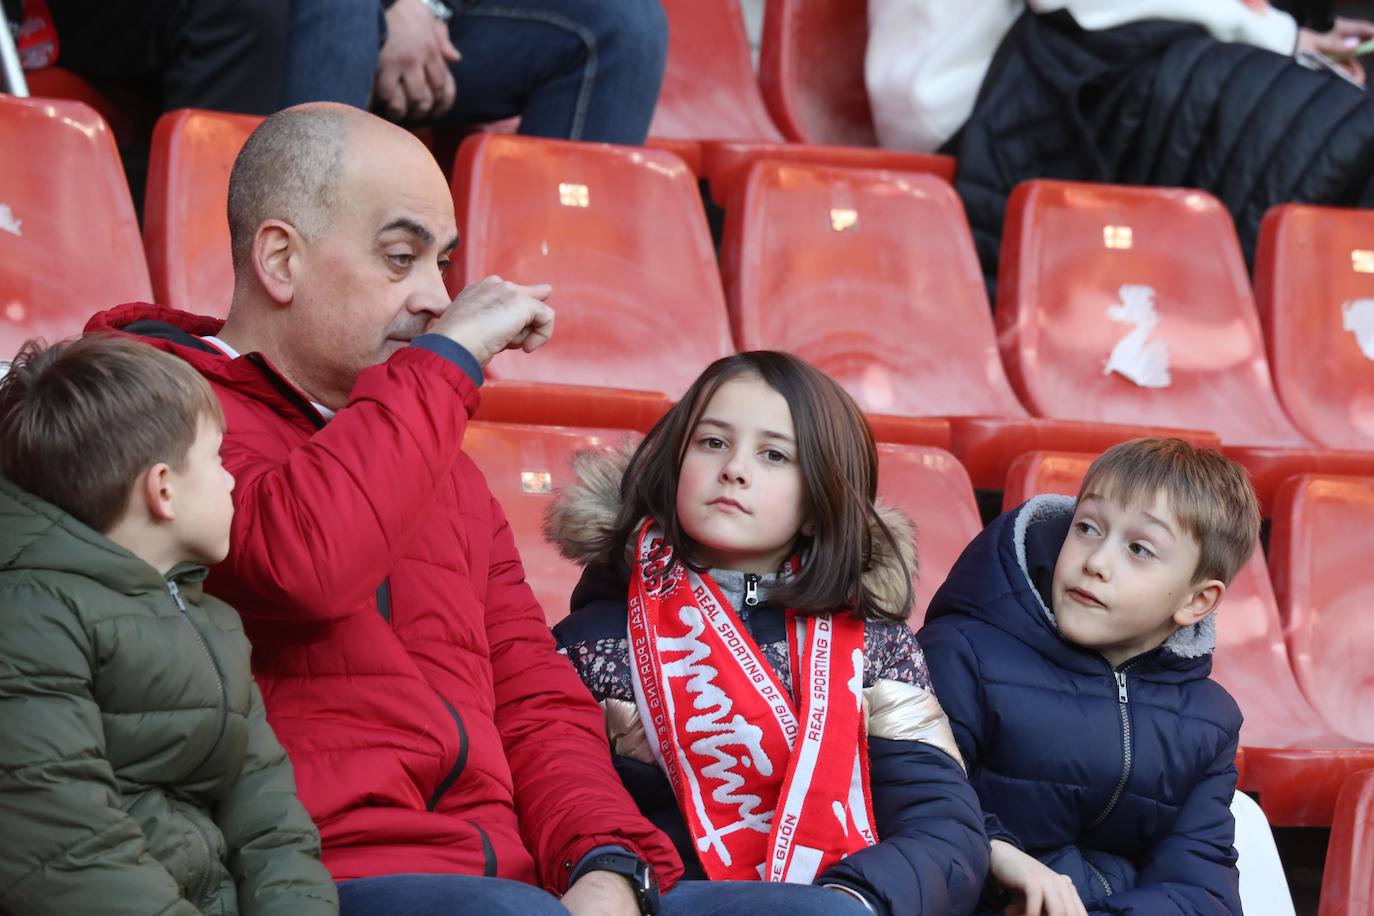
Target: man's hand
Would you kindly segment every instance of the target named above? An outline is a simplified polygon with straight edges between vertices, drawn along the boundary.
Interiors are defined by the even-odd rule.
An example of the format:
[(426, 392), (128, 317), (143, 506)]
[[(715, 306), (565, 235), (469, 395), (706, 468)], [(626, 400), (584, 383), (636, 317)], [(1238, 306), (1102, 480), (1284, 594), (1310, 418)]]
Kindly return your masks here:
[(1304, 28), (1300, 30), (1297, 51), (1308, 51), (1314, 54), (1322, 54), (1329, 58), (1354, 79), (1363, 84), (1366, 78), (1365, 70), (1359, 60), (1353, 54), (1358, 45), (1374, 37), (1374, 23), (1337, 16), (1333, 30), (1321, 34)]
[(1005, 910), (1005, 916), (1088, 916), (1073, 883), (1067, 876), (1057, 873), (1009, 843), (999, 840), (991, 840), (991, 872), (994, 878), (1014, 895), (1016, 901)]
[(630, 882), (624, 876), (605, 871), (590, 871), (578, 879), (561, 899), (562, 904), (575, 916), (639, 916), (640, 909)]
[(497, 354), (506, 349), (519, 348), (531, 353), (547, 342), (553, 334), (554, 312), (545, 302), (553, 290), (549, 285), (522, 286), (491, 276), (464, 288), (442, 316), (428, 328), (428, 332), (443, 335), (466, 348), (483, 367)]
[(456, 85), (449, 65), (462, 57), (451, 42), (446, 24), (435, 17), (421, 0), (397, 0), (386, 11), (387, 37), (380, 53), (377, 73), (374, 78), (374, 97), (392, 120), (438, 117), (452, 108), (456, 95)]

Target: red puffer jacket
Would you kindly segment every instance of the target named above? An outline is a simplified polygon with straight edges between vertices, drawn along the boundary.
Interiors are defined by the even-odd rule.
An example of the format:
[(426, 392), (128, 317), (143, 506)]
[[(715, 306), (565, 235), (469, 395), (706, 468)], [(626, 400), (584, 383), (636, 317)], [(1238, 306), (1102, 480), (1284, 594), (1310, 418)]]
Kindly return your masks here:
[(479, 390), (459, 367), (430, 351), (412, 345), (359, 375), (347, 405), (326, 425), (307, 400), (256, 353), (231, 360), (192, 337), (217, 334), (222, 321), (135, 303), (94, 316), (86, 330), (123, 329), (190, 361), (213, 385), (228, 418), (222, 458), (237, 480), (230, 556), (212, 572), (207, 588), (239, 609), (254, 647), (253, 663), (272, 725), (294, 763), (300, 797), (321, 829), (325, 861), (336, 880), (405, 872), (497, 875), (564, 891), (571, 866), (598, 845), (620, 844), (650, 862), (666, 887), (682, 869), (670, 842), (637, 812), (611, 765), (602, 715), (566, 659), (557, 653), (543, 613), (527, 584), (508, 523), (481, 473), (460, 448)]

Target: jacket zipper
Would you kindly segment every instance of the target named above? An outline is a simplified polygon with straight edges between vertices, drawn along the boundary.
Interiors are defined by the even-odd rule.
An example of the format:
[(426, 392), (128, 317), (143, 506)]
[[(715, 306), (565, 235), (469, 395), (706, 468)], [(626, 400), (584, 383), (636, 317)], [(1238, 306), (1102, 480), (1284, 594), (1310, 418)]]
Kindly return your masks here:
[(223, 676), (204, 638), (189, 616), (186, 605), (175, 582), (167, 579), (166, 585), (183, 619), (190, 628), (209, 662), (215, 678), (219, 703), (219, 719), (216, 737), (209, 750), (197, 767), (201, 766), (213, 756), (224, 736), (227, 726), (227, 697)]
[(759, 576), (754, 574), (745, 574), (745, 585), (744, 604), (749, 607), (756, 607), (759, 603), (758, 590)]
[(188, 900), (198, 905), (209, 891), (208, 883), (211, 879), (213, 861), (208, 842), (202, 830), (194, 822), (187, 819), (204, 853), (205, 863), (200, 880), (198, 881), (195, 893), (188, 896)]
[(1107, 896), (1111, 896), (1114, 892), (1112, 886), (1105, 876), (1101, 871), (1085, 858), (1084, 863), (1102, 885), (1106, 892)]
[(452, 787), (459, 777), (466, 764), (469, 748), (469, 739), (464, 725), (458, 712), (447, 699), (439, 695), (441, 701), (455, 722), (459, 736), (459, 750), (454, 764), (450, 771), (438, 785), (428, 801), (427, 811), (435, 811), (444, 794)]
[(1125, 788), (1131, 774), (1133, 759), (1132, 735), (1130, 720), (1127, 673), (1136, 662), (1131, 662), (1112, 672), (1116, 683), (1123, 745), (1123, 764), (1121, 776), (1105, 808), (1086, 829), (1093, 830), (1104, 822), (1114, 809)]

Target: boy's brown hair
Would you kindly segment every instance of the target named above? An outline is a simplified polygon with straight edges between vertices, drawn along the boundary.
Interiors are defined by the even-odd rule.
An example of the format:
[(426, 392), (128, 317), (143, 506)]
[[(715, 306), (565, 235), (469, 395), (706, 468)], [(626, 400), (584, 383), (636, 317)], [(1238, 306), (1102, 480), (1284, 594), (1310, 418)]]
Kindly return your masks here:
[(1137, 505), (1163, 493), (1184, 530), (1199, 544), (1200, 552), (1194, 582), (1216, 579), (1228, 585), (1254, 552), (1259, 537), (1260, 513), (1256, 497), (1245, 470), (1216, 450), (1198, 447), (1179, 438), (1140, 438), (1116, 445), (1097, 458), (1086, 473), (1079, 495), (1092, 492), (1125, 505)]
[[(598, 550), (609, 559), (619, 558), (646, 516), (658, 520), (675, 552), (690, 557), (693, 544), (680, 525), (676, 510), (678, 476), (696, 425), (715, 393), (729, 380), (756, 375), (787, 400), (795, 428), (806, 511), (815, 527), (812, 536), (800, 535), (797, 549), (805, 558), (799, 575), (769, 597), (806, 615), (848, 610), (860, 618), (905, 620), (912, 606), (911, 579), (894, 534), (875, 509), (878, 473), (876, 448), (871, 428), (855, 402), (837, 383), (802, 359), (781, 351), (752, 351), (725, 356), (708, 366), (673, 408), (659, 420), (637, 449), (622, 478), (622, 503), (614, 526), (598, 539)], [(879, 552), (893, 555), (905, 571), (905, 594), (896, 607), (885, 607), (861, 585), (863, 575)]]
[(124, 513), (132, 484), (143, 471), (161, 461), (180, 468), (196, 436), (202, 416), (224, 428), (223, 410), (208, 383), (188, 363), (136, 340), (112, 334), (97, 334), (48, 346), (33, 340), (24, 344), (0, 384), (0, 471), (25, 490), (55, 505), (98, 532), (109, 532)]

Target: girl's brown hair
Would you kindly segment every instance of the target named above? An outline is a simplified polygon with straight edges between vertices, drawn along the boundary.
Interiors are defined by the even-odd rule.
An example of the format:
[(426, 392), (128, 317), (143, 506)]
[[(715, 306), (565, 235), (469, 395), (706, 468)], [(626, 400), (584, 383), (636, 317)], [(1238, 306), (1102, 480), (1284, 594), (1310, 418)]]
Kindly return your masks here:
[[(904, 620), (909, 615), (913, 599), (908, 569), (893, 533), (876, 512), (877, 458), (872, 430), (856, 403), (836, 382), (803, 360), (780, 351), (750, 351), (725, 357), (709, 365), (674, 407), (658, 421), (631, 458), (621, 484), (621, 505), (615, 522), (595, 546), (604, 556), (617, 562), (647, 516), (659, 522), (676, 556), (691, 558), (695, 546), (678, 522), (676, 506), (679, 473), (694, 429), (715, 393), (729, 380), (750, 375), (758, 377), (787, 400), (795, 428), (806, 513), (813, 525), (812, 535), (798, 535), (797, 551), (802, 557), (801, 573), (769, 597), (804, 614), (849, 611), (861, 618)], [(887, 540), (887, 550), (902, 566), (907, 584), (905, 598), (894, 607), (884, 607), (862, 584), (863, 574), (873, 561), (875, 536)]]

